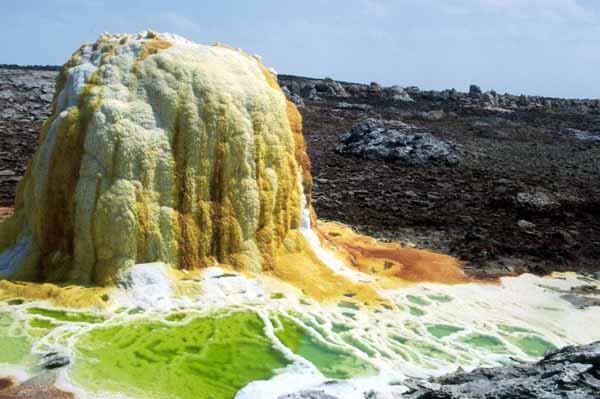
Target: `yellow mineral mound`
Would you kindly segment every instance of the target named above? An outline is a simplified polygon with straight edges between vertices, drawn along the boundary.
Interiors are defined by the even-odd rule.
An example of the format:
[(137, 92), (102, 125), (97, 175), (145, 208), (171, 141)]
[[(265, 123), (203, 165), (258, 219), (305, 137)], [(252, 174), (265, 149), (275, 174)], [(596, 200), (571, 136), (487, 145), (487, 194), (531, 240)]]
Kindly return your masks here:
[(257, 59), (231, 47), (199, 45), (173, 35), (149, 32), (135, 35), (103, 35), (96, 43), (82, 46), (63, 67), (57, 81), (52, 114), (42, 127), (39, 146), (17, 191), (15, 214), (0, 224), (0, 277), (29, 281), (105, 285), (114, 283), (120, 272), (137, 263), (163, 262), (177, 269), (198, 269), (208, 265), (224, 265), (248, 274), (268, 273), (302, 287), (317, 298), (325, 299), (343, 290), (353, 290), (364, 300), (376, 296), (372, 289), (334, 269), (321, 252), (328, 248), (358, 273), (375, 274), (404, 281), (464, 282), (464, 277), (455, 259), (420, 251), (409, 251), (380, 244), (360, 236), (337, 233), (327, 226), (322, 244), (317, 238), (316, 218), (310, 204), (311, 176), (302, 133), (302, 119), (295, 106), (286, 100), (274, 76)]
[(204, 46), (167, 34), (146, 33), (135, 35), (104, 35), (94, 44), (82, 46), (63, 67), (58, 79), (52, 114), (43, 126), (39, 147), (18, 190), (15, 217), (2, 224), (0, 247), (3, 274), (19, 279), (104, 284), (110, 283), (118, 271), (137, 263), (161, 261), (185, 269), (223, 261), (240, 269), (256, 272), (273, 267), (273, 257), (289, 230), (298, 228), (304, 184), (309, 191), (310, 182), (301, 180), (300, 176), (311, 177), (300, 169), (307, 159), (296, 112), (287, 102), (273, 77), (258, 60), (239, 51), (221, 46)]

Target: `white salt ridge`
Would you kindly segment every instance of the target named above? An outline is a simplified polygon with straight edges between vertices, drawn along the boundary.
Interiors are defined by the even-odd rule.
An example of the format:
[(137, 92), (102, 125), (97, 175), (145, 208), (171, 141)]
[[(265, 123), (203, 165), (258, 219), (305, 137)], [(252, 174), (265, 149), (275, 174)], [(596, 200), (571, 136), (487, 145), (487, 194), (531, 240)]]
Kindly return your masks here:
[(352, 269), (345, 264), (342, 260), (336, 257), (336, 255), (322, 247), (319, 237), (317, 235), (311, 227), (310, 212), (306, 205), (306, 198), (303, 193), (302, 200), (301, 223), (301, 232), (311, 248), (322, 262), (334, 272), (347, 278), (354, 282), (370, 282), (374, 280), (372, 276)]
[(171, 299), (175, 297), (172, 279), (169, 274), (169, 267), (163, 263), (149, 263), (147, 264), (137, 264), (123, 272), (117, 286), (121, 288), (120, 292), (125, 298), (119, 298), (118, 302), (122, 305), (137, 307), (154, 310), (167, 311), (175, 307), (175, 302)]
[(203, 303), (209, 303), (215, 306), (224, 306), (260, 301), (264, 301), (266, 297), (266, 293), (257, 280), (247, 278), (240, 274), (230, 273), (235, 275), (226, 275), (224, 270), (217, 267), (211, 267), (202, 272), (202, 282), (201, 280), (202, 294), (197, 300)]
[(346, 381), (338, 381), (334, 382), (325, 378), (321, 375), (311, 373), (304, 369), (293, 365), (283, 370), (283, 374), (279, 374), (267, 381), (255, 381), (239, 391), (235, 398), (238, 399), (276, 399), (282, 396), (302, 391), (320, 391), (338, 398), (351, 399), (365, 399), (364, 393), (369, 391), (376, 387), (382, 392), (388, 392), (401, 393), (406, 391), (406, 387), (398, 386), (392, 387), (388, 385), (389, 379), (380, 377), (354, 379)]

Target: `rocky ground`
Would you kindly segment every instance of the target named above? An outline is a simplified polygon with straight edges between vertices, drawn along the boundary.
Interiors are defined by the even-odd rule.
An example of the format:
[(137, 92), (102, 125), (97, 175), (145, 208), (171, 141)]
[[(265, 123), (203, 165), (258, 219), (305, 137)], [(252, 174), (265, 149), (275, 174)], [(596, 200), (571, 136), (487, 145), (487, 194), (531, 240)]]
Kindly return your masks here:
[[(486, 277), (525, 271), (541, 274), (556, 270), (600, 271), (600, 100), (569, 100), (484, 93), (474, 85), (467, 94), (448, 89), (442, 92), (396, 87), (384, 88), (376, 84), (364, 85), (280, 75), (279, 80), (291, 99), (299, 105), (304, 118), (304, 131), (312, 164), (315, 183), (313, 194), (315, 208), (320, 218), (341, 221), (367, 233), (453, 254), (466, 261), (465, 267), (470, 273)], [(367, 118), (383, 120), (386, 139), (371, 133), (363, 157), (352, 148), (344, 153), (339, 147), (357, 127), (351, 127)], [(417, 162), (440, 145), (449, 146), (457, 157), (457, 162), (441, 162), (433, 155), (428, 162)], [(427, 147), (411, 144), (410, 137), (399, 141), (398, 134), (411, 134), (415, 130), (438, 139)], [(398, 147), (398, 141), (408, 142), (410, 159), (403, 155), (395, 160), (389, 160), (387, 146), (404, 155), (407, 147)]]
[[(27, 164), (37, 146), (37, 140), (42, 123), (50, 113), (52, 97), (54, 92), (54, 81), (57, 75), (57, 71), (46, 71), (11, 69), (0, 69), (0, 207), (8, 207), (13, 205), (16, 185), (25, 172)], [(2, 213), (0, 208), (0, 218), (2, 218)]]
[[(280, 75), (279, 80), (290, 98), (297, 103), (304, 118), (304, 131), (312, 164), (315, 184), (312, 196), (319, 218), (343, 222), (372, 235), (453, 254), (466, 261), (465, 268), (472, 274), (485, 277), (528, 271), (540, 274), (556, 270), (596, 271), (600, 269), (600, 137), (600, 101), (555, 99), (485, 93), (475, 86), (467, 94), (448, 89), (440, 92), (422, 91), (417, 88), (383, 87), (376, 84), (364, 85)], [(0, 69), (0, 208), (13, 206), (16, 184), (24, 173), (28, 161), (35, 149), (41, 124), (50, 111), (56, 71)], [(354, 130), (367, 129), (363, 137), (339, 136), (352, 131), (352, 126), (369, 118), (379, 131), (358, 126)], [(348, 140), (347, 151), (343, 151), (344, 137)]]
[(480, 368), (469, 373), (459, 372), (442, 377), (431, 383), (418, 382), (413, 384), (412, 393), (402, 396), (408, 399), (510, 399), (515, 398), (528, 399), (555, 399), (564, 398), (595, 399), (599, 397), (600, 391), (600, 341), (592, 344), (578, 347), (573, 346), (548, 352), (541, 361), (534, 364), (529, 364), (491, 368)]

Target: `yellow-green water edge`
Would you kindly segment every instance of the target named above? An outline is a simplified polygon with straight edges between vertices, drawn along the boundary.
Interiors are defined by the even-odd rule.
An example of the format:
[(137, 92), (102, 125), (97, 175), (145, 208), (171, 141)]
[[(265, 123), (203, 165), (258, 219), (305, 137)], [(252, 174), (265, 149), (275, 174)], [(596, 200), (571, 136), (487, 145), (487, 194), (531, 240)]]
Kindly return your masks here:
[(196, 318), (183, 324), (172, 325), (156, 321), (143, 321), (116, 326), (96, 329), (81, 337), (77, 344), (77, 360), (73, 368), (72, 375), (75, 381), (95, 392), (108, 391), (122, 392), (134, 396), (177, 397), (189, 399), (201, 397), (209, 399), (233, 398), (237, 391), (252, 381), (270, 379), (275, 371), (292, 363), (264, 336), (264, 322), (253, 312), (236, 312), (231, 314)]
[[(24, 370), (31, 376), (41, 371), (38, 365), (42, 355), (54, 351), (67, 355), (72, 362), (60, 372), (60, 386), (91, 398), (107, 398), (117, 394), (133, 398), (250, 398), (258, 392), (266, 398), (285, 393), (286, 384), (276, 383), (277, 378), (288, 376), (302, 386), (329, 389), (325, 381), (335, 380), (352, 385), (376, 384), (400, 389), (404, 376), (426, 377), (448, 373), (460, 366), (467, 369), (537, 359), (548, 349), (569, 344), (582, 344), (599, 339), (600, 312), (598, 308), (578, 308), (562, 298), (562, 293), (577, 285), (590, 284), (574, 277), (542, 278), (527, 276), (504, 280), (500, 286), (471, 285), (453, 286), (422, 284), (384, 293), (389, 300), (388, 305), (369, 308), (347, 296), (331, 304), (322, 304), (284, 286), (271, 290), (234, 272), (190, 281), (205, 288), (205, 292), (191, 297), (166, 297), (172, 306), (163, 310), (124, 302), (106, 310), (56, 308), (45, 302), (6, 298), (0, 302), (0, 369), (5, 376)], [(248, 386), (256, 388), (248, 394)]]

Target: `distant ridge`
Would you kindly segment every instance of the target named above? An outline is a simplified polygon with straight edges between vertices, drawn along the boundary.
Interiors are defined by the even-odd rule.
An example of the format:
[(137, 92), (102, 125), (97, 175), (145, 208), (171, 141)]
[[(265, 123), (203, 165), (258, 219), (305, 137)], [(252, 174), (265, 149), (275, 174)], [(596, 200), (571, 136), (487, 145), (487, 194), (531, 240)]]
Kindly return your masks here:
[(27, 65), (7, 64), (0, 64), (0, 69), (26, 70), (32, 70), (55, 71), (59, 71), (61, 67), (60, 66), (50, 65)]

